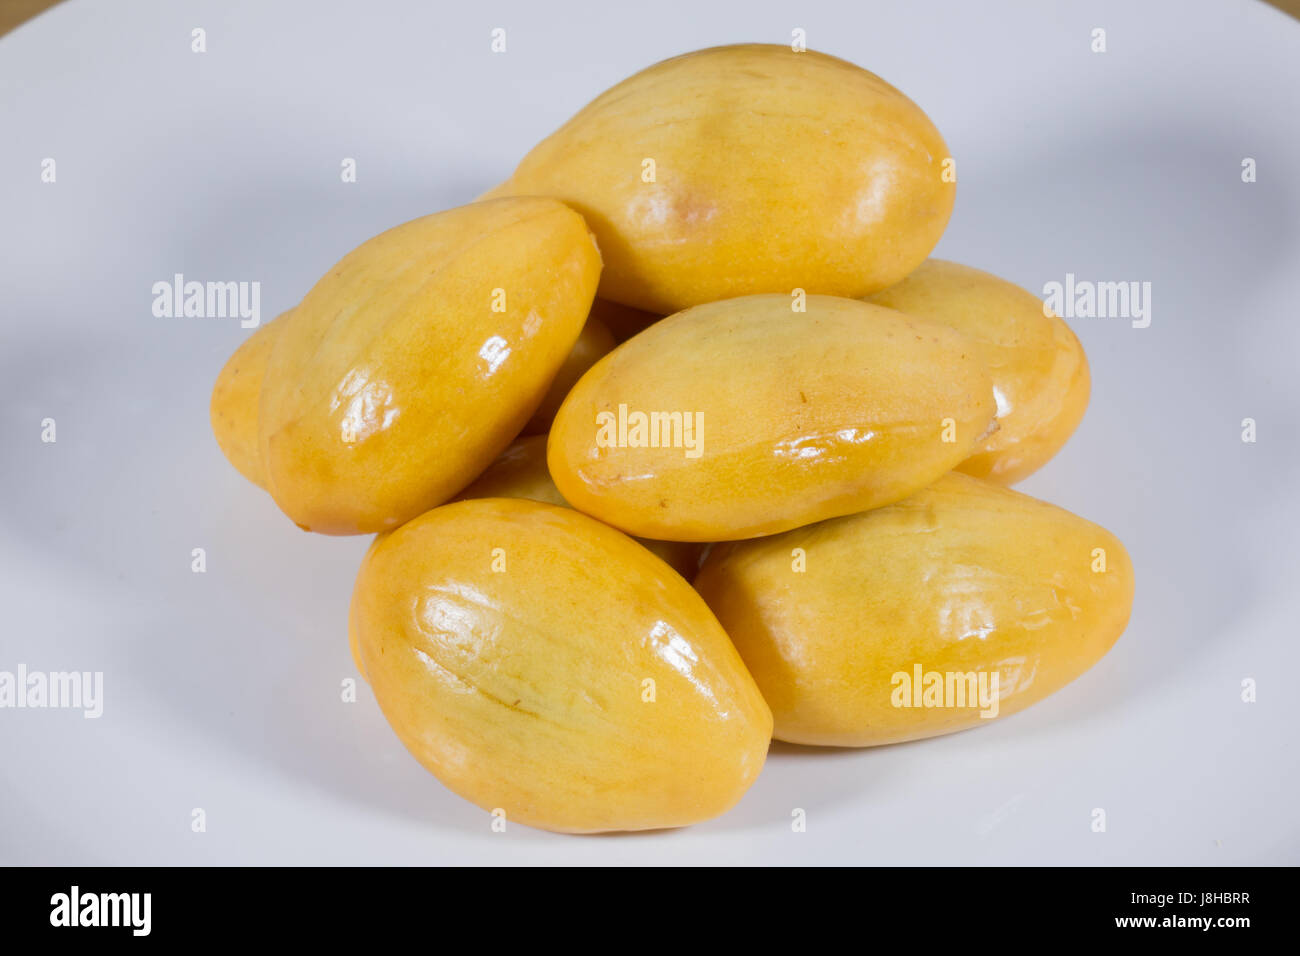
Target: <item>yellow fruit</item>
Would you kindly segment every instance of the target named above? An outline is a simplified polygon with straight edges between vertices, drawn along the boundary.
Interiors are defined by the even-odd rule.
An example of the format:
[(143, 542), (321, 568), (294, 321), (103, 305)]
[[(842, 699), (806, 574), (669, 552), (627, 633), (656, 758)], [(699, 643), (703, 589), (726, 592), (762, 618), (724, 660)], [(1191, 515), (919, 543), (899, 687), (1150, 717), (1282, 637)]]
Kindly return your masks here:
[(514, 442), (471, 484), (458, 495), (457, 499), (495, 498), (523, 498), (564, 507), (569, 506), (554, 484), (546, 467), (545, 454), (547, 435), (525, 436)]
[(543, 434), (548, 431), (555, 414), (572, 387), (594, 362), (614, 348), (615, 340), (610, 330), (593, 314), (588, 317), (580, 335), (552, 381), (541, 403), (524, 428), (524, 434)]
[(275, 336), (283, 324), (284, 313), (259, 328), (243, 342), (223, 367), (214, 386), (210, 402), (210, 421), (217, 443), (231, 464), (247, 479), (260, 487), (266, 487), (257, 438), (257, 424), (258, 406), (263, 378)]
[(749, 44), (708, 49), (666, 60), (630, 77), (599, 96), (526, 156), (503, 189), (518, 195), (548, 195), (563, 199), (584, 215), (599, 240), (605, 260), (600, 296), (663, 315), (697, 304), (754, 293), (805, 291), (858, 298), (898, 281), (920, 264), (937, 242), (951, 213), (955, 188), (944, 141), (924, 112), (903, 94), (873, 74), (838, 58), (784, 46)]
[(334, 535), (388, 530), (453, 496), (487, 466), (527, 422), (577, 339), (590, 307), (600, 270), (599, 255), (581, 217), (554, 199), (506, 199), (473, 204), (409, 222), (364, 243), (333, 267), (286, 318), (271, 351), (262, 390), (258, 429), (267, 486), (281, 509), (303, 528)]
[(720, 541), (767, 534), (891, 503), (927, 485), (968, 456), (995, 416), (991, 383), (972, 343), (949, 327), (850, 299), (808, 295), (805, 312), (794, 312), (790, 296), (763, 295), (721, 301), (670, 316), (606, 355), (575, 386), (554, 420), (548, 452), (549, 469), (561, 494), (576, 508), (638, 537), (687, 541)]
[[(472, 484), (459, 495), (460, 499), (500, 497), (509, 498), (524, 498), (570, 508), (556, 487), (547, 469), (546, 456), (547, 435), (537, 435), (518, 439)], [(689, 580), (696, 573), (702, 548), (697, 543), (635, 539)]]
[(998, 406), (998, 430), (982, 442), (971, 457), (957, 467), (961, 471), (1009, 485), (1023, 479), (1047, 462), (1065, 443), (1083, 417), (1091, 390), (1087, 359), (1076, 336), (1062, 318), (1045, 313), (1043, 303), (1030, 292), (986, 272), (943, 260), (929, 259), (903, 281), (870, 297), (868, 301), (947, 324), (976, 341), (990, 373)]
[(886, 744), (963, 730), (1027, 707), (1080, 676), (1106, 653), (1127, 626), (1134, 592), (1133, 568), (1122, 544), (1111, 533), (1064, 510), (988, 482), (955, 473), (895, 505), (757, 540), (714, 546), (695, 583), (735, 643), (773, 711), (776, 738), (801, 744), (854, 746)]
[[(257, 445), (257, 416), (261, 384), (275, 329), (281, 327), (272, 322), (259, 328), (232, 356), (217, 379), (211, 402), (212, 425), (219, 445), (233, 465), (251, 481), (261, 487), (265, 487)], [(540, 434), (547, 431), (556, 411), (572, 386), (595, 361), (614, 347), (613, 337), (597, 316), (599, 303), (595, 303), (581, 334), (552, 382), (544, 399), (524, 430), (524, 434)], [(553, 488), (545, 468), (544, 441), (542, 436), (539, 464), (544, 481)], [(507, 497), (536, 497), (526, 493)], [(507, 449), (499, 462), (510, 455)]]
[(771, 731), (771, 714), (722, 629), (692, 587), (650, 553), (620, 533), (571, 510), (525, 500), (485, 499), (448, 504), (378, 538), (365, 558), (356, 583), (354, 617), (365, 671), (384, 715), (412, 754), (450, 789), (488, 811), (503, 810), (507, 820), (552, 830), (578, 832), (676, 827), (709, 819), (732, 807), (760, 772)]

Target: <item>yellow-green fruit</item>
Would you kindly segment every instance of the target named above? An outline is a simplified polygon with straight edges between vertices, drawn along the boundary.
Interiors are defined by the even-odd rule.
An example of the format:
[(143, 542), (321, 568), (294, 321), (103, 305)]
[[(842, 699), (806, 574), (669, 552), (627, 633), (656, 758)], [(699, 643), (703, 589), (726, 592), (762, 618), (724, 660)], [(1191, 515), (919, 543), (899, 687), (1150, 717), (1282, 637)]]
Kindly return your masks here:
[(582, 213), (599, 239), (605, 261), (600, 296), (661, 315), (706, 302), (750, 294), (793, 291), (861, 297), (898, 281), (923, 261), (942, 234), (953, 205), (955, 186), (948, 150), (935, 126), (918, 106), (879, 77), (848, 62), (812, 51), (794, 52), (788, 46), (748, 44), (702, 50), (658, 63), (606, 91), (530, 152), (502, 188), (516, 194), (560, 197)]
[[(473, 483), (457, 497), (463, 499), (498, 497), (511, 498), (525, 498), (564, 507), (570, 507), (556, 487), (547, 468), (546, 456), (547, 436), (537, 435), (518, 439)], [(697, 571), (702, 547), (696, 543), (637, 539), (644, 546), (689, 580)]]
[(255, 330), (236, 350), (219, 373), (210, 399), (210, 421), (217, 443), (231, 464), (247, 479), (260, 487), (266, 487), (257, 438), (258, 407), (263, 378), (276, 334), (283, 325), (284, 314)]
[(334, 266), (287, 317), (274, 342), (263, 383), (258, 429), (267, 486), (280, 508), (303, 528), (336, 535), (389, 530), (451, 497), (491, 463), (527, 422), (577, 339), (590, 307), (600, 272), (599, 254), (581, 217), (556, 200), (534, 198), (508, 198), (473, 204), (408, 222), (364, 243)]
[(986, 272), (947, 261), (930, 259), (899, 283), (870, 297), (868, 301), (948, 324), (975, 340), (992, 377), (999, 426), (958, 469), (967, 473), (1009, 485), (1023, 479), (1047, 462), (1065, 443), (1082, 419), (1089, 399), (1090, 377), (1086, 356), (1076, 336), (1062, 319), (1046, 311), (1042, 302), (1030, 292)]
[(576, 385), (555, 418), (548, 449), (549, 470), (561, 494), (577, 509), (641, 538), (705, 542), (754, 537), (892, 503), (923, 487), (965, 459), (993, 423), (994, 405), (991, 383), (972, 343), (949, 327), (851, 299), (808, 295), (804, 311), (793, 311), (791, 296), (765, 295), (732, 299), (693, 308), (662, 320), (605, 356)]
[(449, 788), (488, 811), (503, 810), (508, 821), (559, 831), (584, 832), (675, 827), (710, 819), (732, 807), (757, 776), (766, 757), (772, 715), (719, 624), (687, 582), (650, 553), (620, 533), (570, 509), (524, 500), (499, 498), (457, 502), (438, 508), (377, 539), (365, 558), (356, 583), (354, 617), (365, 671), (384, 715), (412, 754)]
[(1134, 591), (1133, 568), (1122, 544), (1109, 532), (1062, 509), (980, 479), (953, 473), (896, 505), (813, 525), (764, 539), (714, 546), (695, 583), (733, 640), (775, 714), (775, 737), (796, 744), (870, 747), (972, 728), (1035, 703), (1084, 673), (1115, 643), (1128, 622)]
[(552, 381), (541, 404), (534, 413), (524, 429), (524, 434), (542, 434), (548, 431), (555, 414), (572, 387), (589, 368), (601, 357), (613, 349), (616, 343), (609, 329), (594, 315), (589, 315), (580, 335)]

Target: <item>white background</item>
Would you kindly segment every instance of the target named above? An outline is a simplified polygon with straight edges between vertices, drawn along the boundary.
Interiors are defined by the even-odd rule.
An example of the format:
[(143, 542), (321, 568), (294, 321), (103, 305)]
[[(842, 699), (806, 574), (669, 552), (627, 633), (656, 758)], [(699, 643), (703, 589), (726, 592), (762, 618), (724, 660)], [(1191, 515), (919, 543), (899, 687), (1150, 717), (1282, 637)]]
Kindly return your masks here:
[[(1296, 279), (1300, 260), (1300, 24), (1253, 0), (1082, 3), (562, 3), (72, 2), (0, 39), (0, 415), (0, 669), (104, 671), (105, 715), (96, 721), (68, 711), (0, 710), (0, 862), (13, 863), (1217, 863), (1300, 862), (1298, 731), (1298, 419)], [(223, 460), (207, 425), (211, 382), (246, 333), (234, 319), (154, 319), (151, 284), (171, 278), (261, 281), (263, 320), (292, 305), (339, 256), (385, 227), (468, 200), (508, 175), (519, 156), (604, 88), (656, 60), (710, 44), (788, 40), (793, 27), (806, 28), (811, 47), (855, 61), (900, 87), (932, 116), (959, 162), (957, 210), (936, 254), (988, 269), (1036, 291), (1065, 277), (1152, 282), (1152, 325), (1140, 330), (1117, 318), (1073, 321), (1093, 365), (1093, 403), (1071, 444), (1022, 488), (1111, 528), (1129, 547), (1138, 575), (1133, 622), (1112, 652), (1081, 680), (1027, 712), (957, 736), (867, 751), (819, 751), (776, 744), (764, 773), (733, 813), (686, 831), (577, 838), (516, 827), (494, 835), (487, 814), (448, 792), (402, 749), (363, 684), (357, 704), (340, 702), (340, 681), (354, 675), (346, 640), (346, 603), (365, 540), (307, 536)], [(509, 52), (492, 55), (489, 31), (505, 26)], [(1091, 29), (1106, 28), (1109, 52), (1090, 53)], [(359, 182), (340, 182), (342, 158), (357, 159)], [(207, 549), (207, 574), (190, 573), (193, 547)], [(190, 52), (192, 27), (207, 29), (207, 53)], [(57, 184), (39, 181), (43, 158), (57, 159)], [(39, 441), (43, 418), (57, 419), (57, 444)], [(1258, 160), (1258, 183), (1240, 181), (1245, 156)], [(1258, 681), (1258, 703), (1241, 702), (1242, 679)], [(1258, 420), (1258, 443), (1240, 441), (1246, 416)], [(794, 807), (807, 810), (807, 833), (790, 832)], [(192, 808), (206, 810), (207, 833), (190, 831)], [(1107, 832), (1091, 832), (1092, 808), (1105, 808)]]

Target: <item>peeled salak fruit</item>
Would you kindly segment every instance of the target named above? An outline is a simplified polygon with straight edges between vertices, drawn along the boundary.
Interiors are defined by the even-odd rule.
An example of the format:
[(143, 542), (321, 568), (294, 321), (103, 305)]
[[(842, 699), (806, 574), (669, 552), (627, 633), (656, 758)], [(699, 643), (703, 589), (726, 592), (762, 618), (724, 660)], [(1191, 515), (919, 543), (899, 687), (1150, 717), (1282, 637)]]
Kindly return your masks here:
[(776, 738), (802, 744), (855, 747), (887, 744), (968, 729), (1030, 706), (1083, 674), (1109, 650), (1128, 623), (1134, 592), (1133, 568), (1122, 543), (1107, 531), (1060, 508), (979, 479), (954, 473), (893, 506), (819, 523), (768, 538), (715, 546), (694, 583), (732, 638), (774, 713)]
[(855, 300), (809, 295), (796, 312), (788, 295), (759, 295), (721, 301), (681, 312), (656, 323), (597, 362), (574, 387), (553, 422), (547, 464), (561, 495), (577, 509), (641, 538), (708, 542), (754, 537), (888, 504), (922, 488), (966, 458), (992, 425), (995, 407), (990, 379), (971, 341), (947, 326)]
[(996, 401), (998, 429), (981, 443), (972, 456), (958, 466), (960, 471), (1006, 484), (1017, 482), (1041, 467), (1064, 445), (1083, 417), (1090, 394), (1089, 366), (1080, 342), (1064, 320), (1049, 311), (1032, 293), (986, 272), (947, 261), (930, 259), (899, 283), (870, 297), (868, 301), (948, 324), (973, 340), (990, 372)]
[(265, 489), (265, 478), (262, 466), (256, 426), (262, 383), (271, 350), (286, 313), (282, 314), (275, 319), (263, 325), (249, 336), (232, 355), (218, 375), (210, 400), (210, 421), (217, 443), (228, 460), (246, 479)]
[[(465, 499), (494, 497), (525, 498), (565, 507), (570, 507), (556, 487), (547, 468), (546, 455), (547, 435), (534, 435), (517, 440), (477, 479), (457, 497)], [(636, 539), (688, 580), (696, 573), (702, 546), (687, 542)]]
[(265, 371), (258, 415), (259, 449), (267, 487), (281, 509), (304, 529), (333, 534), (370, 533), (392, 528), (449, 499), (475, 477), (506, 447), (533, 414), (579, 335), (591, 305), (600, 272), (600, 256), (582, 218), (559, 201), (540, 198), (509, 198), (477, 203), (408, 222), (364, 243), (334, 266), (280, 323)]
[(556, 831), (586, 832), (674, 827), (700, 822), (729, 810), (756, 778), (765, 760), (772, 725), (770, 712), (721, 627), (689, 584), (648, 551), (618, 532), (570, 509), (517, 499), (480, 499), (444, 505), (377, 539), (364, 559), (356, 584), (352, 613), (362, 662), (379, 706), (412, 755), (454, 792), (507, 820)]
[[(229, 461), (249, 480), (266, 489), (257, 440), (257, 425), (262, 382), (275, 334), (282, 326), (278, 318), (260, 328), (245, 340), (223, 367), (214, 386), (210, 406), (211, 424), (219, 446)], [(597, 299), (580, 335), (551, 384), (543, 401), (525, 428), (525, 433), (547, 430), (555, 412), (575, 382), (598, 358), (613, 348), (613, 338), (597, 315), (606, 313)], [(540, 468), (548, 484), (543, 451)]]
[(627, 79), (603, 93), (526, 156), (509, 180), (491, 193), (560, 197), (582, 213), (598, 237), (605, 260), (600, 296), (661, 315), (706, 302), (750, 294), (793, 291), (860, 297), (899, 281), (925, 259), (942, 234), (954, 203), (955, 177), (946, 145), (924, 111), (879, 77), (841, 59), (785, 46), (750, 44), (707, 49), (666, 60)]
[(575, 382), (602, 356), (612, 350), (616, 343), (610, 330), (596, 317), (589, 315), (581, 333), (551, 383), (540, 405), (529, 420), (524, 429), (524, 434), (543, 434), (548, 431), (555, 414)]

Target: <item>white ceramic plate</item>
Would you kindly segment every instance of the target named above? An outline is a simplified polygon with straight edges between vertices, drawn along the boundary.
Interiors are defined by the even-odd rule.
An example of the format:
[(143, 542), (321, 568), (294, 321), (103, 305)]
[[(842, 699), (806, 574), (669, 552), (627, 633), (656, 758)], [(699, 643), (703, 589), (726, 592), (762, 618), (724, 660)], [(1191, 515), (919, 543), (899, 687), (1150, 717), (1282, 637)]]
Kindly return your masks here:
[[(1254, 0), (1077, 3), (801, 3), (509, 4), (347, 3), (100, 3), (72, 0), (0, 40), (0, 380), (11, 394), (0, 403), (0, 670), (103, 672), (102, 717), (64, 709), (0, 709), (0, 863), (1191, 863), (1300, 862), (1297, 670), (1300, 391), (1296, 280), (1300, 251), (1300, 24)], [(1077, 435), (1051, 464), (1020, 487), (1113, 529), (1136, 562), (1137, 600), (1128, 633), (1092, 672), (1031, 710), (969, 733), (870, 751), (821, 752), (777, 745), (761, 778), (730, 815), (688, 830), (625, 837), (565, 837), (517, 827), (493, 834), (488, 815), (448, 792), (403, 751), (363, 684), (356, 704), (340, 701), (340, 682), (354, 676), (344, 628), (348, 592), (366, 541), (300, 533), (224, 461), (207, 427), (210, 384), (246, 332), (235, 319), (155, 318), (152, 285), (173, 278), (260, 282), (262, 320), (293, 304), (342, 253), (390, 225), (465, 201), (505, 177), (527, 149), (605, 87), (664, 56), (731, 41), (786, 42), (801, 27), (810, 45), (877, 71), (929, 111), (958, 160), (958, 206), (937, 254), (991, 270), (1036, 291), (1064, 279), (1150, 282), (1150, 320), (1075, 318), (1093, 367), (1093, 402)], [(506, 53), (490, 52), (492, 28), (506, 28)], [(343, 159), (356, 160), (357, 183), (341, 182)], [(807, 832), (791, 832), (793, 809), (806, 810)], [(206, 53), (192, 52), (193, 28), (206, 30)], [(205, 549), (206, 573), (192, 572), (192, 549)], [(1243, 159), (1256, 160), (1257, 182), (1242, 182)], [(1106, 53), (1092, 53), (1094, 28), (1106, 30)], [(1256, 421), (1257, 441), (1242, 442), (1244, 418)], [(43, 420), (54, 419), (57, 441), (42, 442)]]

